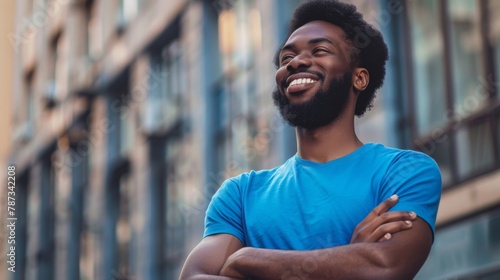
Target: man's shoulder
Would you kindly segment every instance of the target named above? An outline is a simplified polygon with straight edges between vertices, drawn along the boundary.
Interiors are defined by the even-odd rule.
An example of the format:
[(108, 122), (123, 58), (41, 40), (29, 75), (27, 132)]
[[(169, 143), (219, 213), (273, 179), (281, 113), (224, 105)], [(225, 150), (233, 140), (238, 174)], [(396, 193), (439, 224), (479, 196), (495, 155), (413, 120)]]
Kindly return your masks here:
[(386, 147), (381, 144), (377, 144), (373, 151), (371, 165), (380, 167), (383, 172), (385, 178), (393, 178), (397, 175), (403, 174), (405, 178), (414, 174), (419, 174), (423, 172), (428, 176), (438, 179), (440, 178), (440, 171), (438, 165), (432, 157), (424, 153), (414, 150), (402, 149), (390, 147)]
[(289, 159), (284, 163), (278, 166), (271, 168), (267, 169), (251, 170), (247, 172), (244, 172), (236, 176), (230, 178), (225, 181), (230, 182), (239, 186), (239, 187), (248, 186), (249, 184), (253, 184), (257, 183), (259, 184), (271, 180), (276, 177), (288, 174), (288, 170), (292, 167), (295, 159), (295, 156)]
[(387, 160), (392, 164), (398, 164), (412, 162), (422, 163), (426, 163), (436, 165), (434, 159), (430, 156), (424, 153), (417, 151), (413, 150), (396, 148), (392, 147), (387, 147), (381, 144), (377, 144), (377, 146), (374, 150), (375, 154), (379, 159), (383, 159)]
[(391, 180), (397, 178), (402, 178), (400, 179), (408, 178), (414, 175), (423, 176), (433, 178), (438, 182), (440, 179), (440, 171), (438, 165), (432, 157), (424, 153), (413, 150), (385, 147), (381, 145), (380, 149), (377, 153), (377, 158), (381, 159), (382, 157), (386, 162), (385, 163), (386, 168), (385, 177)]

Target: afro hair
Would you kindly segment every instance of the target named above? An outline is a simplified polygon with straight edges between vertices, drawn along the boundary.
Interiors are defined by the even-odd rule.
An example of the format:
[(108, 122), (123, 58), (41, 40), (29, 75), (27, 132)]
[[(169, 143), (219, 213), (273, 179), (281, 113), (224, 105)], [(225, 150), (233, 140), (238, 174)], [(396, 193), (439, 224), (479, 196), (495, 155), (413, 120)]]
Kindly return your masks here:
[[(356, 116), (361, 116), (369, 109), (373, 106), (373, 102), (376, 90), (382, 86), (385, 75), (385, 65), (388, 58), (388, 50), (381, 33), (363, 19), (363, 15), (359, 13), (354, 5), (334, 0), (310, 0), (304, 2), (297, 7), (291, 19), (287, 38), (296, 30), (309, 22), (318, 20), (328, 22), (339, 27), (344, 31), (347, 41), (351, 46), (351, 53), (353, 66), (366, 68), (370, 76), (370, 82), (366, 89), (359, 95), (355, 111)], [(274, 65), (278, 66), (279, 50), (275, 57)]]

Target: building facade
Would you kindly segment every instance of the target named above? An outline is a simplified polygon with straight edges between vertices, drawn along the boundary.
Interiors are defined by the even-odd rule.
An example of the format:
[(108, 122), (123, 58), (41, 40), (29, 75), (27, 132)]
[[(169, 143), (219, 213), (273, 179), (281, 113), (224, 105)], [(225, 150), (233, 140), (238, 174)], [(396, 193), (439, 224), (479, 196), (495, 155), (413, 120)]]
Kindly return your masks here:
[[(16, 165), (17, 226), (16, 231), (16, 273), (5, 272), (6, 279), (177, 279), (184, 259), (202, 237), (204, 212), (209, 201), (224, 179), (252, 169), (269, 168), (278, 165), (295, 153), (295, 132), (283, 123), (273, 107), (270, 93), (274, 86), (273, 54), (285, 37), (288, 18), (300, 0), (172, 0), (166, 1), (144, 0), (17, 0), (16, 29), (9, 36), (15, 55), (12, 150), (7, 164)], [(391, 53), (386, 80), (373, 109), (357, 122), (357, 130), (363, 141), (419, 150), (431, 155), (439, 164), (443, 178), (443, 192), (433, 250), (418, 279), (494, 279), (500, 272), (500, 103), (498, 95), (500, 36), (500, 6), (493, 0), (400, 1), (396, 0), (356, 1), (367, 20), (383, 31)]]
[[(0, 119), (0, 128), (3, 133), (0, 134), (0, 169), (5, 171), (0, 174), (0, 181), (7, 182), (8, 178), (7, 163), (7, 159), (10, 153), (12, 129), (12, 123), (11, 119), (12, 111), (13, 73), (13, 68), (14, 62), (13, 58), (14, 50), (6, 36), (0, 42), (0, 62), (0, 83), (2, 86), (2, 92), (0, 92), (0, 97), (2, 101), (0, 104), (0, 111), (3, 115)], [(5, 1), (0, 3), (0, 19), (0, 34), (5, 34), (12, 33), (14, 29), (15, 17), (15, 3), (10, 1)], [(7, 271), (6, 254), (8, 254), (5, 241), (10, 233), (4, 230), (0, 230), (0, 251), (2, 254), (0, 257), (0, 271)], [(7, 201), (7, 191), (0, 191), (0, 201)], [(4, 217), (7, 212), (7, 207), (0, 207), (0, 217)]]

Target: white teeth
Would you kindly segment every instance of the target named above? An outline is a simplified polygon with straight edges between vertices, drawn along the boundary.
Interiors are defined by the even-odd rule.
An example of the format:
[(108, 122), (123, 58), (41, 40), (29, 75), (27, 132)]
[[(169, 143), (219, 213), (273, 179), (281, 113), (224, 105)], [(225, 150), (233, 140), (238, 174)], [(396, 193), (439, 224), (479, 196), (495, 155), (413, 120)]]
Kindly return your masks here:
[(296, 79), (291, 82), (289, 86), (304, 84), (310, 84), (316, 82), (315, 80), (308, 78), (299, 78), (301, 79)]

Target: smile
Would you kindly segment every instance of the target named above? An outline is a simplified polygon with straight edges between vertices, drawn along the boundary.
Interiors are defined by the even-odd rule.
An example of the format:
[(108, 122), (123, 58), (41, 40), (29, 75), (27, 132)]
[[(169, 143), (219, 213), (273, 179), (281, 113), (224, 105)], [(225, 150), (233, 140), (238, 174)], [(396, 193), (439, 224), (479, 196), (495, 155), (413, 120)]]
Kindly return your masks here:
[(287, 90), (288, 93), (298, 92), (303, 91), (312, 87), (317, 81), (317, 80), (309, 78), (297, 78), (299, 79), (295, 79), (288, 85)]

